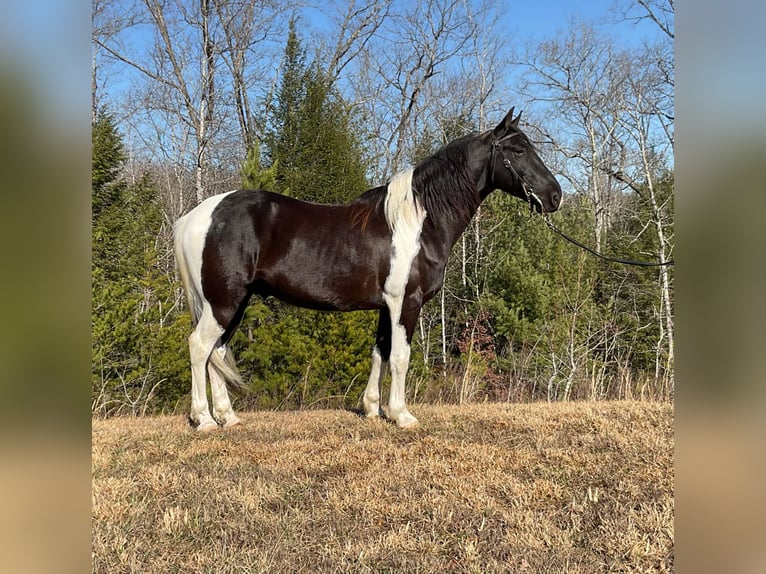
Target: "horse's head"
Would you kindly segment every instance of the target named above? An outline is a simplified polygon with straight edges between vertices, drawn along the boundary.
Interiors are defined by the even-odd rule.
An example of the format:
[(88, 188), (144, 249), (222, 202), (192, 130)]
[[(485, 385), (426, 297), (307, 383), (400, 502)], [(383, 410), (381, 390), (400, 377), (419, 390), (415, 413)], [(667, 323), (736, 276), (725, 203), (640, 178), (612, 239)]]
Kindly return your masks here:
[(505, 191), (526, 201), (539, 212), (552, 212), (557, 210), (562, 197), (562, 191), (559, 183), (542, 161), (527, 137), (518, 127), (521, 113), (513, 119), (514, 108), (512, 108), (503, 120), (492, 130), (490, 143), (491, 147), (489, 171), (493, 188)]

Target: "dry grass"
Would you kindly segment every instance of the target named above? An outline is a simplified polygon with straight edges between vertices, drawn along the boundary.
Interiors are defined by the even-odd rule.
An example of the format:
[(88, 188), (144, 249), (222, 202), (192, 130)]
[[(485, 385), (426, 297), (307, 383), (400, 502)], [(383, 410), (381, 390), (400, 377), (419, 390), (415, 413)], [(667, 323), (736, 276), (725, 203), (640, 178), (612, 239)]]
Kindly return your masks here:
[(202, 436), (192, 431), (181, 417), (93, 421), (92, 559), (94, 572), (529, 572), (661, 572), (673, 570), (673, 410), (670, 404), (618, 402), (611, 403), (505, 404), (414, 407), (422, 426), (409, 433), (383, 421), (369, 421), (347, 411), (269, 412), (243, 414), (245, 426)]

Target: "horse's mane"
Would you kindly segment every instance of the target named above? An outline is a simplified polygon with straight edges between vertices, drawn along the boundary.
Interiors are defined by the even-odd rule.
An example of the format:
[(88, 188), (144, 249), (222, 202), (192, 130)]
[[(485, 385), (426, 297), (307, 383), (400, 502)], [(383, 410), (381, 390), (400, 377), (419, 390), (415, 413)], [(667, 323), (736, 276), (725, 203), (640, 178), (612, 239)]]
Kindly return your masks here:
[[(453, 218), (467, 219), (474, 213), (481, 200), (468, 167), (467, 147), (477, 134), (470, 134), (449, 143), (434, 154), (420, 162), (414, 169), (412, 180), (413, 195), (431, 218)], [(386, 184), (368, 190), (350, 203), (352, 223), (364, 229), (373, 213), (383, 214), (388, 188)]]
[(451, 142), (431, 156), (419, 163), (415, 168), (413, 176), (413, 193), (430, 217), (454, 219), (459, 214), (461, 219), (470, 217), (475, 211), (480, 199), (478, 191), (468, 168), (467, 148), (476, 135), (472, 134)]
[(364, 231), (373, 213), (380, 212), (382, 216), (387, 190), (387, 186), (384, 185), (369, 189), (349, 204), (351, 211), (351, 220), (352, 226), (359, 225), (362, 231)]

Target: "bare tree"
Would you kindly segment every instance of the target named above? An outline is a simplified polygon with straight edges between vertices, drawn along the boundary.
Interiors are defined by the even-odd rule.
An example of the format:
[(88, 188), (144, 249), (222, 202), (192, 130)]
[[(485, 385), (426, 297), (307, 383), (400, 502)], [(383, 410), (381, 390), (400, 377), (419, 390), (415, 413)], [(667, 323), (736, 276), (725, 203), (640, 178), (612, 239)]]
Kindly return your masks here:
[(248, 148), (256, 142), (261, 134), (255, 120), (255, 107), (252, 101), (252, 94), (255, 86), (267, 84), (269, 75), (273, 72), (262, 59), (255, 56), (260, 51), (265, 51), (266, 45), (276, 37), (278, 17), (284, 9), (289, 9), (289, 4), (281, 3), (281, 10), (278, 2), (266, 1), (254, 2), (250, 0), (214, 1), (217, 18), (221, 31), (218, 48), (222, 61), (228, 70), (236, 115), (239, 125), (242, 141)]
[[(645, 45), (642, 53), (624, 63), (626, 70), (626, 111), (622, 121), (626, 138), (632, 141), (635, 151), (634, 176), (621, 170), (611, 174), (635, 191), (643, 194), (650, 208), (651, 217), (647, 224), (654, 228), (658, 241), (658, 258), (664, 262), (671, 258), (673, 246), (671, 206), (672, 198), (663, 201), (658, 196), (656, 186), (658, 174), (673, 154), (674, 144), (674, 118), (673, 114), (674, 74), (673, 40), (674, 36), (674, 0), (633, 0), (630, 7), (634, 9), (626, 12), (626, 19), (651, 20), (662, 33), (662, 37), (653, 44)], [(671, 389), (673, 385), (674, 346), (674, 328), (671, 272), (666, 266), (659, 268), (659, 285), (661, 304), (660, 322), (661, 330), (661, 340), (658, 344), (657, 369), (659, 373), (662, 346), (666, 346), (667, 352), (664, 369), (670, 378)], [(639, 16), (630, 16), (637, 11)]]
[(355, 105), (360, 106), (375, 125), (369, 131), (369, 136), (374, 142), (369, 146), (377, 151), (374, 177), (383, 179), (412, 160), (417, 135), (423, 133), (426, 127), (432, 126), (429, 116), (437, 111), (436, 100), (427, 92), (435, 83), (437, 77), (445, 78), (456, 72), (451, 66), (465, 54), (467, 44), (475, 31), (476, 23), (469, 15), (469, 7), (461, 0), (430, 0), (426, 2), (392, 4), (373, 36), (366, 36), (364, 42), (357, 42), (358, 49), (352, 66), (346, 65), (344, 69), (356, 79), (351, 86)]
[(655, 70), (658, 76), (658, 82), (652, 82), (656, 89), (661, 88), (654, 99), (655, 108), (654, 112), (663, 129), (668, 140), (673, 146), (674, 140), (673, 128), (674, 124), (673, 109), (674, 87), (674, 0), (623, 0), (622, 7), (622, 15), (625, 21), (634, 23), (643, 22), (651, 22), (661, 34), (659, 38), (644, 46), (645, 56), (651, 60), (651, 65)]
[[(102, 9), (103, 32), (94, 33), (93, 41), (101, 56), (122, 64), (133, 71), (134, 86), (130, 92), (135, 104), (130, 112), (136, 127), (134, 133), (146, 140), (147, 154), (161, 161), (180, 161), (193, 172), (194, 198), (197, 202), (231, 184), (230, 179), (256, 133), (251, 99), (255, 84), (265, 76), (267, 69), (251, 64), (254, 60), (263, 63), (263, 51), (255, 53), (262, 43), (274, 37), (278, 30), (274, 23), (281, 11), (290, 5), (240, 0), (201, 0), (191, 3), (174, 0), (133, 0), (119, 4), (126, 15), (116, 22), (113, 10)], [(235, 152), (222, 162), (219, 158), (229, 150)], [(219, 166), (229, 164), (228, 173), (222, 173)], [(112, 5), (106, 0), (97, 0), (108, 8)], [(167, 153), (168, 148), (176, 149), (178, 153)], [(239, 137), (233, 135), (238, 124)], [(151, 36), (151, 44), (142, 40)]]
[(555, 121), (548, 121), (547, 130), (559, 136), (550, 140), (569, 161), (565, 173), (573, 188), (591, 199), (595, 223), (594, 238), (597, 249), (601, 249), (604, 237), (613, 216), (615, 189), (604, 168), (618, 162), (623, 149), (616, 144), (620, 127), (619, 116), (623, 108), (624, 77), (618, 63), (620, 58), (610, 40), (599, 35), (591, 25), (573, 25), (569, 34), (527, 49), (520, 63), (528, 68), (524, 90), (527, 96), (550, 110)]
[(643, 20), (650, 20), (656, 25), (661, 32), (671, 40), (675, 38), (674, 31), (674, 0), (630, 0), (624, 8), (624, 17), (628, 20), (640, 21)]
[[(670, 259), (672, 251), (672, 212), (667, 199), (660, 199), (657, 188), (659, 178), (672, 164), (673, 142), (673, 79), (672, 56), (668, 57), (668, 44), (664, 40), (629, 50), (616, 50), (612, 42), (589, 26), (582, 26), (569, 35), (526, 51), (528, 72), (525, 90), (530, 97), (554, 112), (546, 122), (545, 129), (559, 136), (552, 140), (568, 162), (564, 172), (575, 190), (588, 194), (594, 211), (596, 248), (601, 250), (607, 233), (618, 216), (625, 217), (623, 196), (626, 190), (640, 196), (649, 209), (649, 217), (641, 222), (643, 230), (654, 229), (658, 243), (658, 252), (649, 255), (663, 261)], [(666, 266), (658, 270), (658, 297), (660, 304), (656, 378), (671, 375), (674, 357), (672, 287), (671, 273)], [(660, 28), (669, 31), (672, 36), (672, 26), (664, 22)], [(643, 2), (640, 6), (649, 7), (658, 3)]]
[(392, 0), (367, 0), (361, 3), (354, 0), (349, 0), (347, 4), (338, 3), (335, 7), (335, 28), (332, 33), (335, 39), (327, 67), (329, 78), (337, 80), (352, 61), (366, 50), (369, 43), (377, 34), (391, 10)]
[(103, 48), (103, 44), (113, 39), (120, 38), (125, 31), (134, 27), (140, 22), (140, 18), (135, 9), (131, 6), (118, 5), (114, 0), (93, 0), (92, 6), (91, 37), (92, 35), (91, 91), (92, 113), (94, 118), (98, 111), (106, 102), (109, 83), (116, 81), (121, 70), (115, 64), (115, 60), (109, 57), (109, 52)]
[[(630, 157), (626, 157), (626, 164), (619, 169), (609, 171), (610, 175), (626, 185), (646, 202), (650, 210), (650, 217), (643, 228), (653, 227), (658, 241), (658, 252), (652, 255), (663, 261), (671, 259), (673, 246), (671, 207), (672, 197), (661, 199), (657, 191), (657, 184), (667, 163), (667, 155), (672, 153), (672, 139), (668, 138), (664, 120), (667, 113), (663, 110), (664, 86), (664, 76), (658, 70), (637, 58), (625, 63), (626, 69), (627, 100), (624, 113), (621, 117), (622, 132), (626, 146), (632, 150)], [(657, 357), (657, 376), (659, 376), (661, 351), (666, 348), (667, 358), (662, 368), (672, 378), (674, 358), (674, 322), (670, 271), (665, 265), (659, 268), (659, 286), (661, 306), (660, 319), (660, 338)], [(650, 62), (655, 61), (648, 55)]]
[[(141, 0), (142, 6), (134, 6), (141, 22), (148, 21), (154, 34), (154, 46), (148, 58), (132, 54), (119, 43), (119, 38), (94, 38), (95, 42), (108, 54), (138, 71), (149, 81), (149, 91), (153, 93), (146, 103), (175, 116), (190, 132), (194, 141), (193, 157), (194, 161), (196, 198), (200, 202), (205, 196), (205, 170), (207, 166), (207, 154), (215, 101), (215, 63), (209, 26), (210, 0), (201, 0), (197, 6), (199, 10), (193, 13), (187, 10), (186, 6), (152, 0)], [(188, 31), (192, 22), (199, 35), (196, 50), (192, 45), (193, 37)], [(199, 67), (198, 71), (192, 71), (195, 63), (193, 54), (197, 54), (196, 63)]]

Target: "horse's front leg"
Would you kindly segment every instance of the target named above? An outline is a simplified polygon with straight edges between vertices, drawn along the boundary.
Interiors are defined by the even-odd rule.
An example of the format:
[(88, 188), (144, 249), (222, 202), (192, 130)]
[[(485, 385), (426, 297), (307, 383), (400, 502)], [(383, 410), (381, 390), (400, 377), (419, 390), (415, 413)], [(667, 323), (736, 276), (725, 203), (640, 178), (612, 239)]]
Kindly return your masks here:
[(372, 362), (370, 376), (363, 397), (364, 408), (367, 417), (377, 417), (384, 414), (380, 406), (381, 390), (382, 381), (385, 375), (385, 371), (389, 361), (391, 346), (391, 324), (388, 309), (384, 307), (379, 313), (376, 340), (372, 353)]
[(391, 352), (390, 357), (391, 379), (391, 388), (389, 398), (389, 418), (395, 421), (400, 428), (411, 428), (418, 424), (418, 420), (409, 412), (406, 403), (405, 383), (409, 365), (411, 351), (410, 347), (416, 321), (422, 304), (419, 298), (411, 296), (405, 299), (392, 297), (386, 298), (391, 318)]

